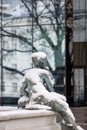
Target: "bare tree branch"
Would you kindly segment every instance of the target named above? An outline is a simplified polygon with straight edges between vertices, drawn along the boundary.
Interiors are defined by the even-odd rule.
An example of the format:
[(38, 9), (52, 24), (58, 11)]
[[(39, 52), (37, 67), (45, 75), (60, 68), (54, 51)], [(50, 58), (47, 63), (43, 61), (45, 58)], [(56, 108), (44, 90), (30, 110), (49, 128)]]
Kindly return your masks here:
[(51, 39), (46, 33), (39, 22), (37, 18), (33, 13), (28, 6), (25, 1), (27, 0), (21, 0), (25, 6), (28, 10), (31, 15), (34, 19), (37, 24), (38, 28), (39, 27), (42, 34), (47, 41), (49, 45), (50, 43), (50, 45), (53, 49), (54, 46), (53, 41)]
[(3, 34), (2, 32), (2, 36), (12, 37), (20, 39), (20, 40), (25, 42), (27, 44), (31, 46), (32, 46), (34, 51), (37, 51), (35, 47), (31, 45), (33, 44), (27, 40), (29, 39), (27, 39), (27, 38), (20, 35), (15, 34), (11, 32), (7, 31), (2, 28), (2, 31), (7, 34)]
[[(7, 70), (13, 72), (17, 73), (23, 76), (24, 76), (24, 73), (16, 69), (10, 67), (4, 66), (2, 66), (2, 68)], [(1, 65), (1, 64), (0, 63), (0, 65)]]
[(23, 53), (29, 52), (28, 53), (33, 51), (31, 50), (24, 50), (12, 49), (9, 50), (4, 48), (3, 47), (2, 51), (5, 51), (10, 53), (15, 51)]

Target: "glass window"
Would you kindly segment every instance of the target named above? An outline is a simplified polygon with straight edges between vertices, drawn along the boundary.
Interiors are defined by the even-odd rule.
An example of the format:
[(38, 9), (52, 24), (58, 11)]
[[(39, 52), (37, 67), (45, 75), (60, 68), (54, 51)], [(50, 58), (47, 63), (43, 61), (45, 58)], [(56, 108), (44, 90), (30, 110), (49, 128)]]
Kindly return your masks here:
[(73, 19), (74, 17), (73, 22), (73, 39), (74, 37), (73, 41), (76, 42), (86, 42), (87, 40), (87, 34), (86, 36), (87, 32), (87, 16), (86, 18), (87, 10), (87, 1), (85, 0), (81, 1), (83, 0), (80, 0), (76, 1), (78, 0), (73, 0)]
[[(64, 41), (64, 31), (62, 31), (62, 29), (64, 25), (62, 24), (56, 25), (58, 24), (53, 24), (55, 25), (41, 25), (41, 28), (37, 26), (34, 26), (33, 29), (34, 34), (33, 39), (33, 46), (39, 51), (43, 51), (47, 54), (49, 63), (51, 68), (53, 69), (51, 70), (54, 70), (58, 67), (64, 66), (65, 64), (64, 57), (65, 59), (64, 55), (65, 57), (64, 52), (64, 46), (63, 41), (64, 43), (63, 39)], [(57, 32), (58, 30), (58, 34)]]
[[(63, 78), (59, 81), (61, 82), (56, 81), (56, 87), (58, 82), (58, 85), (63, 85), (64, 83), (62, 82), (64, 77), (60, 73), (60, 78), (58, 74), (55, 72), (59, 72), (64, 73), (65, 65), (65, 29), (64, 20), (65, 22), (64, 13), (64, 0), (14, 0), (0, 0), (1, 4), (0, 6), (1, 10), (1, 20), (0, 24), (1, 28), (1, 51), (2, 57), (0, 62), (3, 61), (1, 66), (2, 74), (1, 81), (2, 79), (5, 83), (5, 91), (3, 91), (3, 97), (19, 97), (20, 95), (18, 91), (15, 93), (18, 95), (13, 95), (13, 91), (12, 87), (17, 85), (24, 75), (28, 69), (32, 68), (32, 61), (31, 56), (32, 52), (41, 51), (45, 52), (46, 53), (48, 57), (48, 61), (50, 69), (54, 76), (54, 78), (56, 74), (59, 77), (55, 79)], [(16, 87), (13, 88), (16, 90)], [(17, 83), (16, 85), (14, 84)]]
[(84, 86), (83, 88), (84, 84), (84, 69), (74, 69), (74, 87), (75, 85), (74, 90), (74, 102), (78, 104), (85, 102), (84, 101)]
[(13, 92), (17, 92), (17, 85), (18, 87), (17, 83), (12, 83)]

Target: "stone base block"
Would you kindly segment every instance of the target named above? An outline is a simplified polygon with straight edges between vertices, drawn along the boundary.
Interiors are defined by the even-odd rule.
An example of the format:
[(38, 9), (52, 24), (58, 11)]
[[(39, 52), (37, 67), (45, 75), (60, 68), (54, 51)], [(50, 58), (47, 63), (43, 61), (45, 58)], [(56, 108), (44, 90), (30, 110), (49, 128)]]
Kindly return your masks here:
[(0, 130), (61, 130), (61, 126), (60, 125), (56, 123), (56, 114), (53, 112), (45, 110), (14, 110), (12, 111), (1, 111), (0, 114)]

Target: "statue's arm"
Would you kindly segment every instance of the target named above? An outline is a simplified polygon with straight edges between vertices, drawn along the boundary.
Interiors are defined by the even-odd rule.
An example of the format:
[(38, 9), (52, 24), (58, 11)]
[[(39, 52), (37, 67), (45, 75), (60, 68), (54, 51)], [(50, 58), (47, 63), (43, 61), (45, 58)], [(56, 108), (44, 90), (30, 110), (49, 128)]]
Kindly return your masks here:
[(27, 90), (26, 92), (27, 84), (26, 80), (25, 75), (20, 84), (20, 93), (23, 95), (27, 95)]
[(46, 85), (47, 87), (50, 92), (54, 92), (54, 87), (53, 89), (54, 81), (54, 80), (51, 74), (49, 73), (45, 73), (44, 78), (44, 79), (46, 83)]

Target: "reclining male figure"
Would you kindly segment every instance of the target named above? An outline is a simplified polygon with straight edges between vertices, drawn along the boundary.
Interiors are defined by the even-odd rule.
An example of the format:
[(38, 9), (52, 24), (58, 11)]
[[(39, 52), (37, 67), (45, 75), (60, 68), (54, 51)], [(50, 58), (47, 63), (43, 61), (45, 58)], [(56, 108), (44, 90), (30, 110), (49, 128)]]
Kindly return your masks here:
[[(20, 90), (22, 94), (26, 97), (25, 102), (26, 102), (24, 107), (26, 108), (24, 109), (37, 109), (42, 108), (49, 109), (49, 108), (54, 111), (60, 113), (62, 117), (64, 122), (66, 125), (71, 124), (74, 129), (75, 130), (83, 130), (82, 128), (75, 123), (75, 118), (69, 107), (69, 106), (66, 101), (66, 97), (62, 95), (55, 92), (54, 92), (53, 88), (53, 84), (50, 72), (46, 69), (45, 70), (46, 64), (46, 60), (47, 62), (46, 55), (46, 54), (42, 52), (37, 52), (32, 54), (32, 59), (34, 66), (34, 68), (30, 69), (25, 75), (22, 81)], [(20, 103), (21, 97), (18, 102), (19, 106), (21, 106)], [(29, 100), (26, 100), (27, 99)]]

